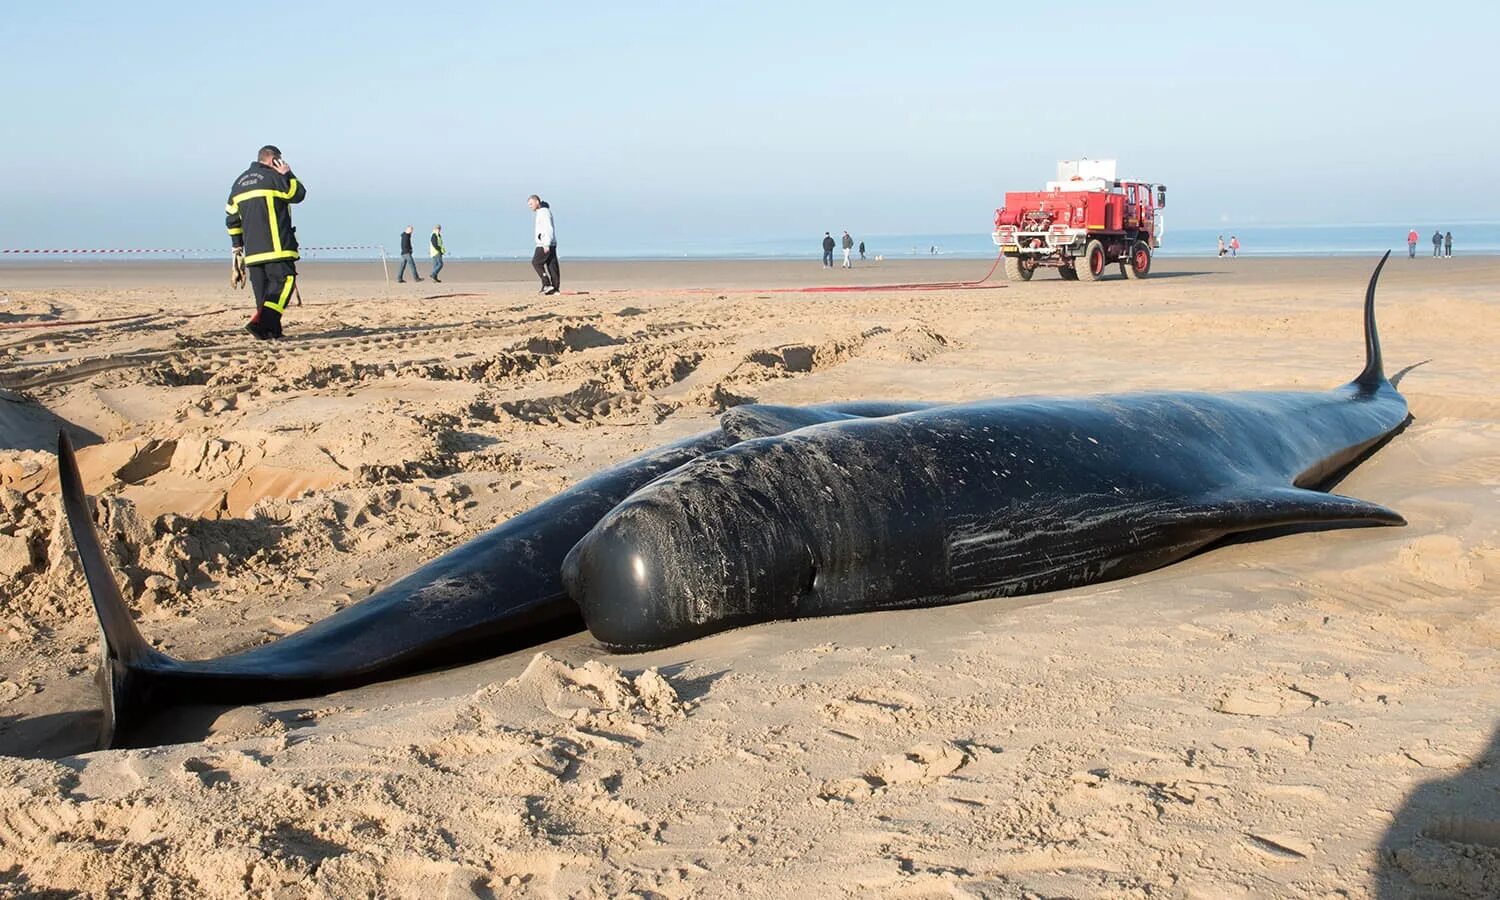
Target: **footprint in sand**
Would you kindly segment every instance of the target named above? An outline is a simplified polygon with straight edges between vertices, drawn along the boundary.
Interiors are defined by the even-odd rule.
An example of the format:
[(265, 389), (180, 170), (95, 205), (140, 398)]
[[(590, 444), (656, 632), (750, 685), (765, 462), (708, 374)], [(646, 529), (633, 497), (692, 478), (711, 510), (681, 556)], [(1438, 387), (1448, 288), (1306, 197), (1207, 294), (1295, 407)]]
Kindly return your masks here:
[(1408, 572), (1425, 581), (1451, 590), (1464, 590), (1478, 587), (1485, 580), (1483, 571), (1475, 567), (1463, 543), (1457, 538), (1450, 535), (1427, 535), (1404, 546), (1400, 553), (1401, 564)]
[(859, 724), (893, 724), (902, 716), (922, 707), (923, 703), (919, 697), (903, 691), (877, 689), (852, 694), (826, 704), (822, 711), (831, 721)]
[(896, 784), (935, 780), (951, 774), (963, 766), (968, 760), (968, 755), (964, 750), (949, 742), (923, 742), (905, 753), (886, 756), (867, 776), (876, 779), (885, 784)]
[(1430, 742), (1424, 742), (1421, 746), (1402, 747), (1402, 755), (1424, 768), (1447, 769), (1456, 769), (1467, 765), (1470, 761), (1467, 756), (1438, 747), (1433, 746)]
[(840, 800), (848, 802), (872, 796), (876, 791), (891, 785), (911, 783), (930, 782), (951, 775), (969, 761), (969, 755), (961, 748), (949, 742), (923, 742), (904, 753), (887, 755), (875, 766), (861, 776), (827, 782), (820, 789), (819, 796), (826, 800)]
[(1312, 708), (1318, 701), (1318, 697), (1292, 687), (1277, 685), (1266, 685), (1258, 687), (1242, 687), (1230, 689), (1218, 698), (1212, 708), (1219, 712), (1232, 715), (1255, 716), (1275, 716), (1302, 712)]

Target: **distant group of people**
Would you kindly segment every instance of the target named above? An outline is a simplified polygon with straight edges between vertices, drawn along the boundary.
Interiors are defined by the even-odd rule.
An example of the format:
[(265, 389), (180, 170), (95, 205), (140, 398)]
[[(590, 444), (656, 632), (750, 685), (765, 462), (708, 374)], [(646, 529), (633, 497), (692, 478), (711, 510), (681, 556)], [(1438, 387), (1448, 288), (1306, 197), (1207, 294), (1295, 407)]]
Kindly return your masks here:
[(1236, 235), (1231, 235), (1227, 245), (1223, 235), (1219, 235), (1217, 243), (1218, 256), (1223, 259), (1226, 255), (1232, 258), (1236, 258), (1241, 245)]
[[(1447, 258), (1452, 256), (1453, 235), (1451, 231), (1445, 232), (1440, 229), (1434, 231), (1431, 240), (1433, 247), (1433, 258), (1443, 257)], [(1415, 258), (1417, 245), (1420, 239), (1419, 232), (1414, 228), (1409, 231), (1407, 238), (1409, 253), (1409, 258)]]
[[(528, 197), (527, 204), (534, 214), (535, 245), (532, 264), (541, 282), (541, 293), (545, 295), (560, 293), (560, 265), (558, 261), (555, 223), (550, 205), (535, 194)], [(429, 240), (429, 252), (434, 262), (430, 276), (434, 282), (440, 282), (438, 274), (443, 267), (443, 257), (446, 252), (440, 225), (436, 225)], [(403, 283), (408, 264), (417, 282), (421, 281), (413, 256), (411, 236), (413, 228), (408, 225), (401, 236), (402, 266), (398, 273), (398, 283)]]
[[(404, 283), (408, 265), (416, 282), (423, 280), (419, 274), (413, 253), (412, 237), (413, 227), (408, 225), (400, 236), (400, 242), (402, 262), (398, 274), (397, 283)], [(442, 236), (442, 225), (435, 225), (429, 239), (429, 255), (432, 260), (430, 278), (437, 283), (442, 283), (438, 276), (444, 265), (443, 260), (446, 251)]]
[[(306, 198), (306, 190), (274, 145), (264, 145), (257, 153), (256, 160), (233, 182), (226, 207), (226, 227), (233, 250), (235, 283), (249, 282), (256, 308), (245, 328), (259, 340), (282, 339), (282, 315), (296, 292), (296, 261), (301, 257), (289, 207)], [(541, 294), (550, 295), (560, 293), (560, 280), (555, 223), (550, 205), (533, 193), (526, 202), (534, 214), (535, 247), (531, 263), (541, 281)], [(402, 262), (397, 281), (404, 284), (408, 266), (415, 281), (422, 281), (414, 256), (412, 240), (413, 226), (407, 226), (400, 235)], [(439, 284), (446, 251), (441, 225), (435, 225), (429, 240), (429, 255), (432, 261), (429, 277)], [(848, 266), (849, 235), (845, 232), (845, 262)]]
[[(851, 255), (855, 248), (855, 243), (848, 231), (844, 230), (837, 245), (830, 232), (825, 232), (825, 236), (822, 242), (823, 256), (823, 266), (828, 269), (833, 267), (833, 254), (836, 246), (842, 246), (842, 268), (852, 268)], [(858, 253), (861, 260), (866, 258), (866, 251), (865, 244), (862, 239), (857, 246)]]

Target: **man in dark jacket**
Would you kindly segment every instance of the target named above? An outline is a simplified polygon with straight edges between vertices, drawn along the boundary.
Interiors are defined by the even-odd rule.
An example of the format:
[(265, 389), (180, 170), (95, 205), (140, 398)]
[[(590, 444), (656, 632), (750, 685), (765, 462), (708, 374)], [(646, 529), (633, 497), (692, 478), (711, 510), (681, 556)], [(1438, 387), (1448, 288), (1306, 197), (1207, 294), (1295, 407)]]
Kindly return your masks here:
[(295, 263), (299, 256), (295, 230), (292, 225), (289, 205), (304, 200), (306, 191), (273, 144), (260, 148), (256, 161), (233, 182), (226, 207), (226, 226), (236, 254), (242, 255), (257, 306), (246, 328), (260, 340), (282, 337), (281, 317), (295, 290)]
[(833, 264), (833, 253), (835, 246), (835, 240), (831, 237), (831, 233), (825, 231), (825, 236), (822, 243), (823, 253), (823, 266), (826, 268), (832, 268)]
[(416, 281), (422, 281), (414, 260), (412, 239), (413, 227), (408, 225), (400, 236), (400, 251), (402, 260), (398, 275), (398, 283), (404, 283), (404, 276), (409, 266)]
[(1442, 230), (1436, 230), (1432, 236), (1433, 252), (1433, 257), (1437, 258), (1441, 256), (1441, 247), (1443, 236)]

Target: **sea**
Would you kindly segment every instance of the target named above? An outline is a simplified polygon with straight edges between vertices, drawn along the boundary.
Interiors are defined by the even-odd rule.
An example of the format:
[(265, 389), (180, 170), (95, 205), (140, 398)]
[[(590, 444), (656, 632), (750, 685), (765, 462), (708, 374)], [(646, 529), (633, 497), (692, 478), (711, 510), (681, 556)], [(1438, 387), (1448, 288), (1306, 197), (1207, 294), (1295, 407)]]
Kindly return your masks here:
[[(1210, 257), (1216, 255), (1218, 236), (1240, 238), (1240, 255), (1251, 257), (1373, 256), (1392, 249), (1398, 255), (1405, 252), (1406, 235), (1414, 226), (1421, 237), (1417, 247), (1418, 255), (1432, 255), (1431, 234), (1435, 228), (1454, 232), (1454, 256), (1500, 254), (1500, 221), (1317, 225), (1227, 225), (1220, 227), (1173, 228), (1169, 220), (1157, 255), (1164, 257)], [(579, 241), (563, 245), (563, 259), (630, 260), (793, 260), (821, 258), (822, 230), (815, 230), (804, 236), (760, 239), (717, 237), (652, 243)], [(985, 222), (976, 231), (962, 233), (854, 234), (855, 241), (864, 241), (868, 258), (906, 259), (940, 257), (993, 259), (997, 252)], [(24, 255), (0, 254), (0, 264), (54, 261), (85, 262), (118, 262), (142, 259), (221, 260), (227, 252), (222, 248), (151, 253), (113, 252), (106, 255), (63, 253)], [(376, 259), (381, 253), (366, 242), (365, 248), (336, 247), (325, 251), (304, 249), (304, 259)], [(530, 259), (530, 248), (521, 245), (512, 253), (462, 253), (449, 259), (507, 260)], [(387, 247), (386, 255), (395, 259), (395, 248)]]
[[(1173, 229), (1169, 223), (1157, 254), (1163, 257), (1209, 257), (1217, 255), (1217, 240), (1221, 234), (1227, 243), (1232, 235), (1240, 238), (1240, 255), (1252, 257), (1303, 257), (1375, 255), (1388, 250), (1405, 253), (1407, 233), (1414, 227), (1422, 237), (1417, 246), (1418, 255), (1432, 255), (1431, 234), (1438, 225), (1419, 224), (1259, 225)], [(804, 237), (769, 240), (716, 240), (686, 241), (649, 246), (597, 249), (578, 248), (572, 258), (621, 259), (784, 259), (821, 258), (821, 232)], [(997, 251), (988, 230), (969, 233), (870, 235), (854, 235), (855, 241), (865, 241), (867, 257), (882, 256), (891, 260), (941, 256), (960, 258), (993, 258)], [(1500, 222), (1445, 223), (1441, 230), (1454, 232), (1454, 255), (1500, 254)]]

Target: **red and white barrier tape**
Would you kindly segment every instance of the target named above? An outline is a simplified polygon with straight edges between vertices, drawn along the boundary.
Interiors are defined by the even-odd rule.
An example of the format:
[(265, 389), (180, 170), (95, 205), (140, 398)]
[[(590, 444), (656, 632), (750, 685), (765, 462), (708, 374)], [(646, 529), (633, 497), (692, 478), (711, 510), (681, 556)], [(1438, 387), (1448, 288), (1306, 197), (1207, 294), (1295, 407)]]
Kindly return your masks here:
[[(165, 254), (228, 254), (229, 248), (212, 249), (196, 248), (161, 248), (143, 249), (99, 248), (81, 249), (18, 249), (0, 248), (0, 254), (13, 255), (142, 255)], [(363, 250), (382, 250), (381, 245), (338, 245), (336, 246), (309, 246), (298, 248), (303, 252)]]
[(64, 255), (104, 254), (154, 254), (177, 253), (198, 253), (217, 252), (200, 249), (176, 248), (167, 249), (0, 249), (0, 254), (41, 254)]

